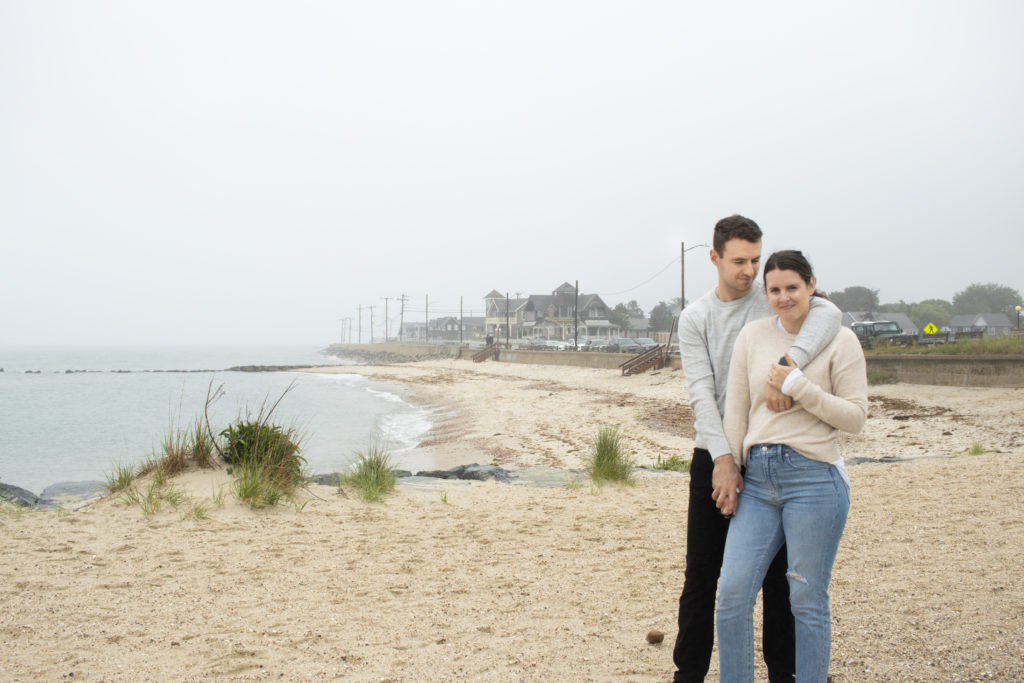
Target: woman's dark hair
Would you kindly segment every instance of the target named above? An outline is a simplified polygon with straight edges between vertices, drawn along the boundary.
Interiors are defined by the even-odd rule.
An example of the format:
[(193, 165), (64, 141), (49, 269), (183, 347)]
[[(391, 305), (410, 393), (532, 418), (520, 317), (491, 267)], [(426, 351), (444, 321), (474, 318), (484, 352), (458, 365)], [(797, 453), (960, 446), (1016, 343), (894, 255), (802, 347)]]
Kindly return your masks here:
[[(797, 273), (809, 287), (814, 276), (810, 263), (800, 250), (783, 250), (772, 253), (763, 266), (763, 281), (766, 285), (768, 272), (776, 270), (791, 270)], [(815, 289), (814, 296), (826, 298), (819, 290)]]

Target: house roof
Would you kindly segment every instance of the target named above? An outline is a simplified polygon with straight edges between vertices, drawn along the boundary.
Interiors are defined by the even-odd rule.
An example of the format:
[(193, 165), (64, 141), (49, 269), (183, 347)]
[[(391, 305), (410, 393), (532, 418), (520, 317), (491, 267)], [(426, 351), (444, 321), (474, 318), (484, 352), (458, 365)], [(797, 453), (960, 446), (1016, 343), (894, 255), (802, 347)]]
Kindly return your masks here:
[(628, 320), (628, 327), (630, 330), (645, 331), (649, 329), (649, 319), (645, 318), (629, 317)]
[(983, 314), (962, 314), (954, 316), (947, 325), (952, 328), (978, 327), (995, 328), (1012, 328), (1013, 324), (1005, 314), (997, 313), (985, 313)]
[(553, 292), (553, 294), (562, 293), (576, 293), (576, 287), (568, 282), (564, 282), (564, 283), (556, 288)]
[(491, 292), (487, 294), (483, 297), (484, 299), (505, 298), (505, 295), (501, 293), (496, 290), (492, 290)]

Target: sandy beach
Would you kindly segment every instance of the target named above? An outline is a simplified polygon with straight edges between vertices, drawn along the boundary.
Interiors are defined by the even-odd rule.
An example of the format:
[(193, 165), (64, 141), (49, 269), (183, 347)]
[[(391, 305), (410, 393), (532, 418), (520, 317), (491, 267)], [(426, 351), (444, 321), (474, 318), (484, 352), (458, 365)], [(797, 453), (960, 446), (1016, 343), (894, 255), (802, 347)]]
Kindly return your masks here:
[[(150, 516), (112, 495), (75, 511), (19, 511), (5, 505), (0, 512), (0, 600), (0, 680), (206, 680), (667, 681), (671, 676), (677, 602), (683, 579), (688, 475), (640, 470), (634, 486), (594, 488), (588, 483), (549, 488), (491, 482), (404, 483), (382, 504), (366, 504), (332, 486), (310, 485), (296, 505), (254, 511), (225, 495), (204, 520), (170, 508)], [(842, 439), (853, 482), (851, 511), (832, 579), (834, 681), (1024, 681), (1024, 424), (1024, 390), (894, 385), (870, 387), (871, 415), (862, 434)], [(441, 467), (474, 462), (512, 469), (543, 466), (567, 470), (580, 468), (599, 425), (617, 425), (638, 465), (652, 465), (659, 456), (689, 456), (694, 432), (681, 372), (667, 369), (625, 378), (612, 370), (457, 360), (435, 360), (391, 365), (348, 366), (315, 371), (353, 373), (400, 383), (410, 399), (434, 407), (437, 424), (421, 445)], [(225, 471), (185, 474), (176, 484), (198, 501), (230, 488)], [(665, 642), (651, 646), (644, 638), (652, 628), (665, 632)], [(716, 656), (708, 680), (718, 680)], [(759, 654), (758, 680), (767, 680)]]

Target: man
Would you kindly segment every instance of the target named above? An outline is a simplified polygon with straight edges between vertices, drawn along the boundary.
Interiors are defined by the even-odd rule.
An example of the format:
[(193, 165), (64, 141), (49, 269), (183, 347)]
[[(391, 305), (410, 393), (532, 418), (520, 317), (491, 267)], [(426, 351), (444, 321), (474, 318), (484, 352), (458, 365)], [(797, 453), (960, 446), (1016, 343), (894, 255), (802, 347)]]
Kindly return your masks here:
[[(738, 214), (719, 221), (715, 227), (711, 261), (718, 271), (718, 285), (682, 312), (679, 321), (680, 353), (697, 433), (691, 465), (684, 588), (679, 601), (678, 633), (673, 654), (676, 682), (703, 681), (709, 668), (714, 639), (715, 600), (729, 518), (735, 512), (744, 482), (732, 456), (722, 426), (729, 363), (737, 334), (747, 322), (772, 315), (763, 288), (756, 281), (760, 265), (762, 232), (755, 222)], [(764, 611), (763, 650), (771, 682), (794, 681), (794, 627), (786, 575), (786, 550), (784, 545), (769, 569), (762, 586)], [(798, 367), (803, 366), (831, 341), (841, 326), (841, 312), (827, 300), (815, 297), (811, 310), (789, 354)], [(776, 391), (769, 400), (769, 407), (779, 412), (791, 408), (792, 400)]]

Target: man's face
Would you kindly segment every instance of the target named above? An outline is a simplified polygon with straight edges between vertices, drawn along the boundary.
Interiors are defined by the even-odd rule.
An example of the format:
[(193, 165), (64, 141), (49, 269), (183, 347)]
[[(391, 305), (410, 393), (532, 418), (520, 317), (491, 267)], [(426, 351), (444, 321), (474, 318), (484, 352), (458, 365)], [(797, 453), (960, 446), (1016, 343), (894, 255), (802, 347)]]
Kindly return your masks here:
[(719, 277), (718, 296), (724, 301), (734, 300), (743, 297), (751, 291), (757, 276), (760, 264), (762, 242), (752, 242), (739, 238), (735, 238), (727, 241), (724, 246), (722, 254), (718, 254), (713, 248), (711, 252), (711, 260), (718, 270)]

